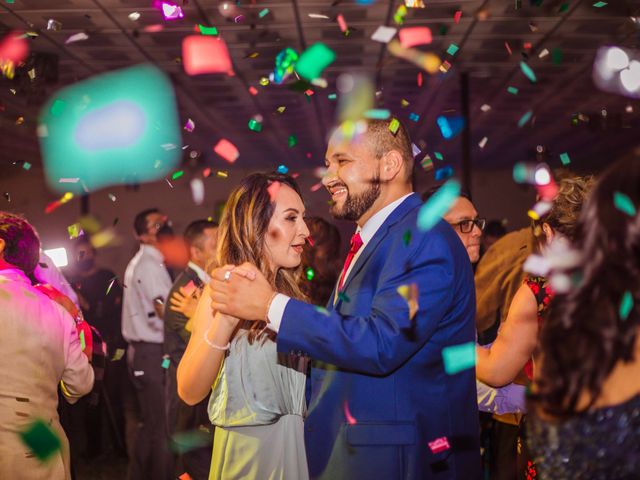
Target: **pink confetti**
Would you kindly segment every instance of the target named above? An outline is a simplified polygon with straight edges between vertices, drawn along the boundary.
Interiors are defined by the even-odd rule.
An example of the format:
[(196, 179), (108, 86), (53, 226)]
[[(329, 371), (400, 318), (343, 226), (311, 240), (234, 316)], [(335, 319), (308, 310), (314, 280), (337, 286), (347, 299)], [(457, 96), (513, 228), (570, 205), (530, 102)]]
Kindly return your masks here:
[(182, 45), (182, 53), (183, 65), (185, 72), (189, 75), (194, 75), (210, 73), (227, 73), (232, 71), (232, 65), (227, 46), (223, 39), (211, 36), (191, 35), (184, 38)]
[(253, 86), (250, 86), (248, 90), (251, 95), (256, 96), (258, 94), (258, 90)]
[(270, 196), (270, 200), (271, 202), (275, 202), (276, 197), (280, 188), (281, 188), (281, 183), (277, 181), (273, 181), (269, 186), (267, 190), (268, 190)]
[(307, 239), (308, 242), (311, 247), (314, 247), (315, 245), (315, 243), (312, 237), (310, 236), (308, 236)]
[(407, 27), (409, 28), (404, 28), (399, 31), (399, 37), (402, 47), (407, 48), (419, 45), (430, 44), (432, 41), (432, 34), (430, 28), (426, 27)]
[(345, 417), (349, 425), (353, 425), (357, 424), (357, 421), (350, 413), (347, 401), (345, 400), (343, 403), (343, 408)]
[(0, 43), (0, 63), (11, 61), (15, 66), (28, 57), (29, 46), (24, 36), (19, 33), (14, 31), (5, 36)]
[(195, 124), (192, 119), (189, 118), (186, 123), (183, 129), (189, 132), (193, 132), (194, 128), (195, 128)]
[(305, 94), (305, 95), (309, 96), (309, 97), (313, 95), (315, 93), (312, 89), (308, 89), (304, 92)]
[(216, 145), (213, 149), (214, 151), (228, 162), (231, 163), (235, 162), (239, 156), (239, 152), (237, 148), (232, 143), (225, 139), (221, 139)]
[(161, 7), (163, 16), (165, 20), (173, 20), (183, 18), (184, 14), (181, 7), (177, 5), (166, 2), (162, 2)]
[(337, 17), (337, 21), (341, 31), (344, 32), (346, 32), (348, 28), (347, 24), (342, 14), (339, 14)]
[(194, 283), (193, 281), (189, 281), (183, 288), (182, 286), (183, 292), (186, 296), (190, 296), (195, 292), (197, 288)]
[(212, 173), (212, 169), (208, 167), (204, 169), (202, 173), (204, 178), (208, 178), (211, 174)]
[(417, 83), (418, 87), (421, 87), (423, 83), (423, 77), (422, 72), (419, 72), (417, 76)]
[(507, 51), (509, 55), (512, 55), (512, 51), (510, 46), (508, 42), (504, 41), (506, 42), (504, 44)]
[(455, 12), (454, 17), (454, 23), (457, 24), (459, 23), (462, 15), (462, 11), (460, 10), (459, 10)]
[(530, 50), (532, 47), (532, 43), (530, 42), (524, 42), (524, 45), (523, 46), (525, 50)]
[(450, 449), (450, 445), (448, 441), (447, 437), (440, 437), (433, 441), (427, 443), (432, 453), (436, 454)]
[(323, 186), (322, 182), (317, 182), (319, 183), (314, 184), (310, 189), (311, 192), (315, 192), (321, 189)]
[(161, 24), (153, 24), (147, 26), (143, 28), (143, 32), (148, 33), (156, 33), (162, 31), (165, 27)]

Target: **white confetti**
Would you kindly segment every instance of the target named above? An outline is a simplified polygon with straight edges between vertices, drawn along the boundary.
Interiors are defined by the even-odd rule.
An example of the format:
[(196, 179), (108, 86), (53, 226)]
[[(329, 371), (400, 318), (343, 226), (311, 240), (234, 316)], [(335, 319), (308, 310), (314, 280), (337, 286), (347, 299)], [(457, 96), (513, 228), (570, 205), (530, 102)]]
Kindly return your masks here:
[(372, 36), (371, 39), (378, 42), (384, 43), (388, 43), (397, 33), (397, 29), (393, 27), (379, 26)]
[(80, 41), (86, 40), (90, 37), (86, 34), (87, 33), (81, 32), (70, 36), (65, 42), (65, 44), (68, 44)]

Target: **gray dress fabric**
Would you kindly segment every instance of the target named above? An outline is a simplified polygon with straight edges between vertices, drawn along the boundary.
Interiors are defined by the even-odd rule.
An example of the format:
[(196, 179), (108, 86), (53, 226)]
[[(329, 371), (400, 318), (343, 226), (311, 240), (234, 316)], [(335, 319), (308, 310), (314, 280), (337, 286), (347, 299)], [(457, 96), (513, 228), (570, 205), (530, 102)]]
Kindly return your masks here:
[(304, 431), (303, 420), (306, 413), (305, 390), (307, 359), (299, 356), (278, 354), (274, 337), (248, 343), (247, 330), (241, 329), (234, 338), (214, 386), (208, 409), (211, 422), (217, 427), (215, 433), (210, 479), (304, 480), (309, 478), (304, 444)]

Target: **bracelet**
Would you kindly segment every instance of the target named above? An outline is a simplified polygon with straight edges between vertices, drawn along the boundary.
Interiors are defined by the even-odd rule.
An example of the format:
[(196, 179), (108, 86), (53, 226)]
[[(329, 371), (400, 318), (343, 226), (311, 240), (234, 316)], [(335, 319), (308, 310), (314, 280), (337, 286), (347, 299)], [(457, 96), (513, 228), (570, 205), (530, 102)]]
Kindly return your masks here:
[(230, 342), (228, 342), (225, 346), (221, 346), (217, 345), (210, 341), (208, 337), (209, 329), (205, 332), (204, 337), (204, 339), (207, 344), (214, 349), (222, 351), (227, 351), (230, 347)]
[(271, 306), (274, 299), (278, 293), (276, 292), (274, 292), (271, 297), (268, 303), (266, 311), (264, 320), (265, 320), (267, 324), (271, 323), (268, 316)]

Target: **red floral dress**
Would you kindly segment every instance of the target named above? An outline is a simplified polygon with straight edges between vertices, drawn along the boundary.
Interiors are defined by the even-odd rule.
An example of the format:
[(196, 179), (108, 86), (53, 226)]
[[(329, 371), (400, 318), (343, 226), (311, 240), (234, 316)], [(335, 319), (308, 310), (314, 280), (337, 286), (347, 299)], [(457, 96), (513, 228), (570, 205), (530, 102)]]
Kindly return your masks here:
[[(546, 311), (554, 295), (554, 293), (545, 277), (527, 277), (525, 280), (526, 285), (530, 288), (535, 297), (537, 305), (537, 316), (539, 329), (541, 328)], [(530, 359), (525, 366), (524, 371), (530, 381), (533, 379), (533, 363)]]

